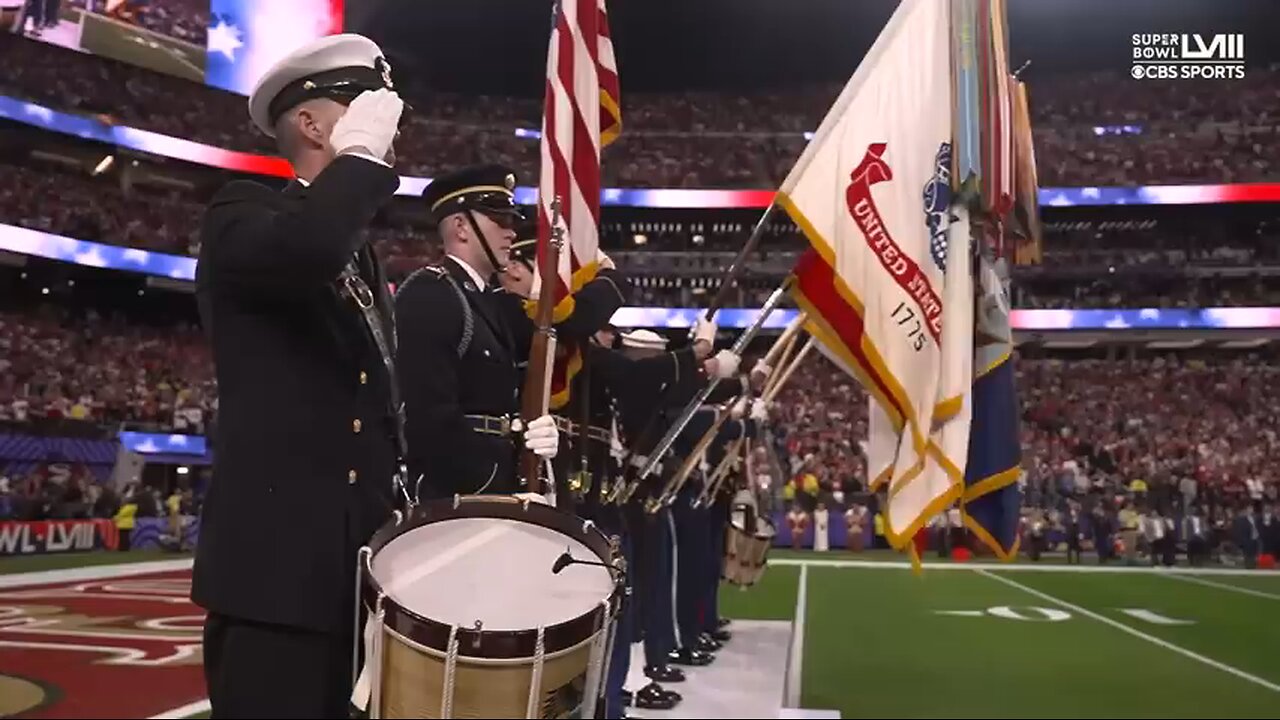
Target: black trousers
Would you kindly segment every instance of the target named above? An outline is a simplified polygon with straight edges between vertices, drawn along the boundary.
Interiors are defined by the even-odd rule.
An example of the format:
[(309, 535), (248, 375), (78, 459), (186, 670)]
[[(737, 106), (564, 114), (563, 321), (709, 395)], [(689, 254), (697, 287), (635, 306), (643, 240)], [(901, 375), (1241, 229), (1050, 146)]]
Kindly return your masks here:
[(284, 626), (261, 623), (210, 613), (204, 627), (204, 668), (212, 718), (347, 718), (352, 682), (352, 638), (350, 634), (334, 635)]

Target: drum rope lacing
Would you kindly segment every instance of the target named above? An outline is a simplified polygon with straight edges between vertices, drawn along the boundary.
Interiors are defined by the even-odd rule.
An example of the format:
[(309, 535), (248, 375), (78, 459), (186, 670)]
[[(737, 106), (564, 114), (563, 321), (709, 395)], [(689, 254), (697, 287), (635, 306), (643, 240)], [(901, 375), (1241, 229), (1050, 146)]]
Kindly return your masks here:
[(451, 626), (447, 649), (446, 660), (444, 672), (444, 683), (442, 693), (441, 718), (451, 718), (454, 695), (454, 691), (459, 642), (457, 635), (458, 628), (456, 624)]
[(609, 619), (610, 600), (606, 599), (600, 602), (600, 616), (602, 620), (602, 626), (597, 631), (592, 643), (589, 655), (585, 681), (582, 715), (585, 719), (596, 717), (595, 711), (599, 696), (599, 690), (603, 674), (602, 665), (607, 665), (606, 647), (611, 647), (614, 624)]
[(384, 598), (380, 594), (376, 602), (377, 608), (375, 619), (375, 630), (373, 643), (372, 658), (371, 684), (374, 689), (370, 702), (370, 717), (377, 718), (382, 717), (382, 694), (380, 689), (382, 684), (382, 672), (384, 645), (384, 635), (383, 628), (385, 624), (385, 610), (382, 604)]
[(526, 712), (526, 718), (541, 718), (541, 687), (545, 648), (544, 626), (540, 625), (537, 629), (536, 645), (530, 684), (530, 688)]

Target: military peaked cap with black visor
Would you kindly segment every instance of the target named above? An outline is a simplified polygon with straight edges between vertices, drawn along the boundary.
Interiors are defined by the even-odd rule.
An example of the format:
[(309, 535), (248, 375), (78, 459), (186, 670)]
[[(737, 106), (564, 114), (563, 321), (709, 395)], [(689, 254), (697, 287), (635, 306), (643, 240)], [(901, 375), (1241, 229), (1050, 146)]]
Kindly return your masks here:
[(521, 262), (532, 271), (535, 267), (537, 255), (538, 223), (536, 218), (527, 218), (518, 223), (515, 228), (516, 236), (509, 249), (509, 260)]
[(264, 74), (250, 93), (249, 110), (254, 124), (266, 135), (274, 137), (274, 126), (284, 113), (305, 101), (318, 98), (328, 98), (347, 105), (363, 92), (394, 88), (390, 66), (378, 45), (364, 36), (348, 33), (325, 37), (306, 45), (281, 59)]
[(480, 212), (507, 228), (515, 227), (524, 218), (514, 199), (516, 183), (515, 173), (507, 167), (499, 165), (478, 165), (464, 168), (435, 178), (427, 185), (422, 196), (428, 207), (433, 220), (438, 223), (450, 215), (468, 210)]

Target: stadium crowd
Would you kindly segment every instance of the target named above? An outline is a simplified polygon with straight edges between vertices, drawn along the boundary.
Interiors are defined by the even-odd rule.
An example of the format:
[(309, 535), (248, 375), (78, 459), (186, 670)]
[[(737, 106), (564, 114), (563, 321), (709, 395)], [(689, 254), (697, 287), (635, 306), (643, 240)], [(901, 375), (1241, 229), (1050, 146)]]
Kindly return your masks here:
[[(1228, 234), (1211, 218), (1179, 225), (1167, 223), (1148, 229), (1109, 228), (1101, 229), (1048, 228), (1043, 271), (1022, 276), (1014, 295), (1015, 306), (1030, 308), (1100, 307), (1200, 307), (1280, 304), (1280, 290), (1263, 275), (1220, 277), (1209, 274), (1187, 276), (1187, 268), (1257, 268), (1280, 264), (1280, 236), (1274, 222), (1262, 222)], [(85, 240), (176, 254), (197, 254), (202, 203), (183, 193), (135, 183), (126, 190), (119, 178), (94, 177), (53, 164), (19, 165), (0, 162), (0, 222)], [(607, 223), (601, 241), (623, 269), (661, 281), (640, 283), (636, 303), (689, 306), (715, 287), (729, 260), (723, 255), (744, 243), (747, 230), (734, 223), (699, 225), (663, 223), (658, 231), (638, 233), (633, 229), (647, 224)], [(421, 266), (437, 259), (438, 246), (427, 231), (410, 220), (391, 218), (371, 232), (392, 282), (399, 282)], [(762, 242), (763, 251), (750, 265), (759, 282), (750, 283), (737, 302), (746, 305), (760, 302), (790, 269), (805, 243), (792, 228), (781, 225)], [(1094, 268), (1089, 278), (1060, 277), (1063, 268)]]
[(204, 433), (218, 407), (211, 358), (200, 328), (178, 325), (150, 326), (90, 311), (78, 317), (49, 303), (31, 312), (0, 311), (0, 422), (18, 423), (65, 419), (113, 425), (128, 423), (136, 429)]
[[(1042, 187), (1185, 183), (1248, 182), (1273, 178), (1280, 165), (1280, 145), (1276, 136), (1280, 112), (1280, 69), (1257, 67), (1239, 81), (1136, 81), (1121, 71), (1031, 79), (1031, 99), (1039, 179)], [(654, 187), (770, 187), (779, 184), (805, 145), (804, 132), (815, 129), (841, 87), (829, 84), (745, 95), (705, 92), (650, 94), (623, 92), (624, 131), (620, 140), (605, 151), (604, 182), (611, 186)], [(0, 80), (0, 93), (38, 102), (57, 110), (67, 110), (232, 149), (269, 153), (274, 148), (249, 125), (241, 96), (116, 62), (12, 36), (0, 38), (8, 70)], [(428, 175), (478, 161), (501, 161), (532, 178), (538, 155), (538, 141), (517, 135), (515, 131), (540, 128), (541, 98), (464, 97), (429, 92), (407, 119), (397, 149), (401, 167), (409, 174)], [(162, 20), (175, 33), (186, 22)]]

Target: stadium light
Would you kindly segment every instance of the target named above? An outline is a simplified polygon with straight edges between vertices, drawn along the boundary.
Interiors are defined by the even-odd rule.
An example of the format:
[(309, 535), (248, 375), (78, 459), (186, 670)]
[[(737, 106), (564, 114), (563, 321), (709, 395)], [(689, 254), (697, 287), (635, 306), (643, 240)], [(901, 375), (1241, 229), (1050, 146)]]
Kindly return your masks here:
[(189, 468), (186, 466), (179, 466), (176, 470), (177, 474), (181, 475), (185, 475), (189, 473)]

